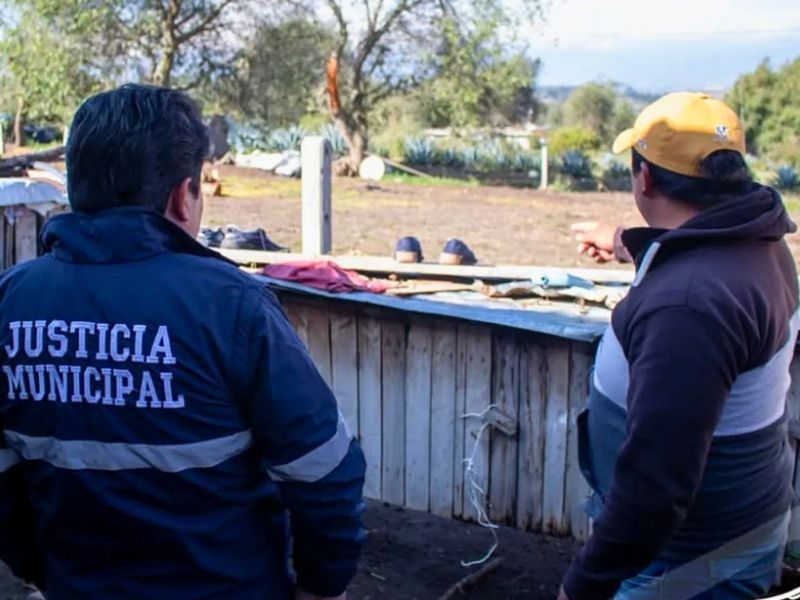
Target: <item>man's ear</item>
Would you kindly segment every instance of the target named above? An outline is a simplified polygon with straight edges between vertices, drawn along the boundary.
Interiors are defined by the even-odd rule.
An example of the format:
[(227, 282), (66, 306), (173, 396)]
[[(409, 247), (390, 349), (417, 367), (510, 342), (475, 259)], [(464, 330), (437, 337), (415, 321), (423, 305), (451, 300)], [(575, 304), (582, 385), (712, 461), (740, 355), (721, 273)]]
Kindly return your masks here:
[(646, 162), (642, 162), (639, 173), (637, 175), (640, 179), (641, 190), (643, 195), (649, 197), (653, 196), (653, 177), (648, 164)]
[(165, 216), (177, 223), (186, 223), (191, 219), (190, 203), (196, 200), (190, 190), (191, 178), (187, 177), (178, 185), (173, 190), (170, 195), (165, 212)]

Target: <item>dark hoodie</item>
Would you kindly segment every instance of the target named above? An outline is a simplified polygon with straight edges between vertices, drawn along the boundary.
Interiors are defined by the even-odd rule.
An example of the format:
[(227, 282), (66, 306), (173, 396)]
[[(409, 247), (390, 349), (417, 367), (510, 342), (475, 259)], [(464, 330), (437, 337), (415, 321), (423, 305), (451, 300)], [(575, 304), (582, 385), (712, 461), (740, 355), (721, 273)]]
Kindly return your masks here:
[(794, 261), (782, 237), (795, 230), (778, 195), (768, 187), (754, 186), (749, 192), (719, 204), (674, 230), (634, 229), (624, 232), (624, 242), (637, 264), (637, 276), (628, 297), (614, 310), (612, 322), (599, 348), (588, 409), (579, 422), (581, 465), (601, 504), (592, 536), (565, 577), (564, 587), (572, 600), (612, 597), (623, 580), (634, 576), (656, 558), (680, 562), (694, 559), (750, 531), (786, 511), (791, 501), (791, 464), (784, 413), (790, 363), (797, 336), (798, 285)]

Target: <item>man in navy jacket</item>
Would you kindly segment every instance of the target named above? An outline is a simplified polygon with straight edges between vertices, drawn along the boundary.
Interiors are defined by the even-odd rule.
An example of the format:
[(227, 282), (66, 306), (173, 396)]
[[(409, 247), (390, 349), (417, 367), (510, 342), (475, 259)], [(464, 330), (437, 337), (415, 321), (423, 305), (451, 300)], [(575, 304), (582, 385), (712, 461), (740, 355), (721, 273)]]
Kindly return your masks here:
[(355, 573), (364, 535), (361, 519), (364, 457), (337, 409), (336, 403), (268, 288), (194, 241), (201, 219), (200, 175), (209, 140), (196, 105), (181, 92), (145, 86), (127, 86), (89, 98), (75, 114), (67, 147), (68, 191), (73, 212), (53, 219), (42, 234), (45, 255), (6, 272), (0, 280), (0, 342), (3, 372), (0, 384), (0, 556), (19, 576), (42, 584), (52, 600), (79, 598), (181, 598), (271, 599), (341, 597)]

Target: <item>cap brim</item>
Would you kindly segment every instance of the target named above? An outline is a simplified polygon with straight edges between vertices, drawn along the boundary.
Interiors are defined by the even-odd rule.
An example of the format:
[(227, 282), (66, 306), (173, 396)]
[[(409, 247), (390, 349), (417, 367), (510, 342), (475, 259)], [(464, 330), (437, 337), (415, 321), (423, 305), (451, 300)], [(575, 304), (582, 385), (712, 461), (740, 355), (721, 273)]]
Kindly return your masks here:
[(624, 131), (618, 135), (613, 144), (612, 149), (613, 153), (618, 154), (626, 151), (632, 148), (636, 142), (634, 129), (631, 128)]

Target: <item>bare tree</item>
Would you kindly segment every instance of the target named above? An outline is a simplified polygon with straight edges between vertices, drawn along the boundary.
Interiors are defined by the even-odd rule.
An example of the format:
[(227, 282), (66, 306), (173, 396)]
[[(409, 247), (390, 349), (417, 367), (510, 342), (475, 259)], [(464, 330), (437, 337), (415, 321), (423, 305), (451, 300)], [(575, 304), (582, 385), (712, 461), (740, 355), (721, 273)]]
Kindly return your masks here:
[[(349, 150), (350, 170), (355, 171), (366, 154), (369, 141), (369, 110), (380, 100), (414, 85), (419, 79), (423, 53), (430, 50), (444, 19), (456, 20), (466, 27), (470, 19), (502, 18), (512, 27), (511, 15), (506, 13), (503, 0), (325, 0), (338, 30), (337, 45), (330, 57), (327, 70), (327, 83), (330, 115), (346, 140)], [(513, 16), (522, 21), (540, 15), (540, 0), (518, 0), (515, 4), (518, 14)]]

